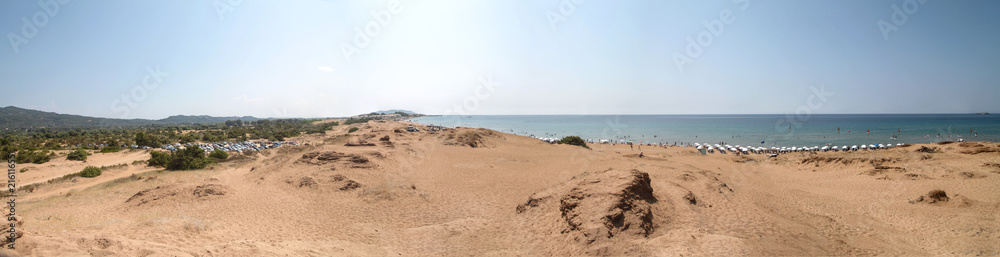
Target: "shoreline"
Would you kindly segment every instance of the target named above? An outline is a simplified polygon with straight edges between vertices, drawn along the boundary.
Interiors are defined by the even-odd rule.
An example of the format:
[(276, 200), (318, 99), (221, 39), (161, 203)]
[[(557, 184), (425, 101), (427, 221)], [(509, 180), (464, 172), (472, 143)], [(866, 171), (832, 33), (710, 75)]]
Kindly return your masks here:
[[(883, 145), (890, 148), (905, 145), (937, 144), (944, 142), (967, 142), (998, 143), (1000, 140), (976, 140), (978, 136), (968, 139), (959, 135), (953, 138), (949, 136), (945, 137), (932, 137), (940, 140), (932, 142), (905, 142), (896, 139), (888, 140), (871, 140), (861, 143), (839, 144), (832, 143), (816, 144), (797, 144), (793, 143), (781, 144), (769, 142), (765, 139), (763, 144), (753, 144), (731, 143), (726, 140), (707, 140), (687, 141), (646, 139), (643, 135), (634, 139), (633, 135), (624, 135), (611, 138), (587, 138), (579, 136), (589, 144), (599, 144), (603, 142), (610, 144), (640, 144), (650, 146), (681, 146), (696, 147), (700, 145), (707, 145), (719, 149), (716, 145), (752, 148), (758, 148), (770, 150), (775, 150), (799, 148), (820, 150), (825, 147), (832, 148), (836, 147), (838, 151), (845, 148), (850, 149), (857, 147), (862, 150), (861, 146), (875, 147), (880, 149), (884, 149)], [(457, 126), (447, 126), (440, 124), (422, 123), (413, 119), (407, 119), (402, 121), (425, 126), (433, 126), (450, 128), (463, 127), (488, 129), (503, 133), (534, 138), (548, 142), (557, 141), (563, 137), (556, 134), (544, 132), (539, 135), (522, 131), (518, 132), (514, 129), (496, 129), (487, 127)], [(759, 136), (757, 137), (770, 138), (784, 136), (780, 134)], [(728, 135), (729, 139), (741, 138), (741, 135)], [(577, 136), (582, 133), (566, 133), (566, 136)], [(927, 134), (924, 138), (931, 137)], [(728, 136), (720, 136), (724, 138)]]

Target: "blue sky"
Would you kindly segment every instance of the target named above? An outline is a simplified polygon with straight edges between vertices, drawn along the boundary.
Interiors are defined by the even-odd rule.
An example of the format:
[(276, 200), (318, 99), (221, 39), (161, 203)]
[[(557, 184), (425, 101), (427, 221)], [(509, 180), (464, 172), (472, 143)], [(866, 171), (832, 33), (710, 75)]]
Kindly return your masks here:
[(316, 117), (347, 116), (382, 109), (407, 109), (428, 114), (640, 114), (939, 113), (1000, 112), (1000, 21), (998, 1), (795, 1), (791, 0), (675, 1), (521, 1), (499, 0), (465, 1), (334, 1), (330, 0), (238, 1), (127, 1), (37, 0), (0, 2), (0, 88), (4, 93), (0, 104), (65, 113), (114, 118), (162, 118), (176, 114), (194, 115), (280, 117)]

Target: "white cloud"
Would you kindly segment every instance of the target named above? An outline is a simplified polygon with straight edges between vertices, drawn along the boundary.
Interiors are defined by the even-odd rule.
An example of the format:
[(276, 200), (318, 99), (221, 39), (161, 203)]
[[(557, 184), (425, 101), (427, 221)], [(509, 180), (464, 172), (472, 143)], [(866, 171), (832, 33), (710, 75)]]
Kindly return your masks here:
[(328, 72), (332, 72), (335, 70), (331, 67), (327, 66), (319, 66), (317, 69), (321, 71)]

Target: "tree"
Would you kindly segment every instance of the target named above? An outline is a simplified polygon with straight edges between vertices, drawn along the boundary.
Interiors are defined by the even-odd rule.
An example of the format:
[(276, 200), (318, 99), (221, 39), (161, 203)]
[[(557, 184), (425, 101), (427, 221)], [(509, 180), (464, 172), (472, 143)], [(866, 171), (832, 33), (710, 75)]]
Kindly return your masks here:
[(153, 147), (158, 147), (164, 142), (160, 140), (160, 138), (155, 135), (144, 133), (146, 132), (138, 132), (135, 136), (136, 145), (142, 146)]
[(67, 160), (85, 161), (86, 160), (88, 155), (89, 155), (85, 150), (81, 149), (77, 149), (67, 155)]
[(348, 133), (352, 133), (358, 130), (360, 130), (356, 127), (351, 127), (348, 131)]
[(211, 161), (205, 155), (204, 150), (197, 146), (193, 146), (182, 150), (174, 152), (171, 160), (167, 165), (167, 170), (184, 170), (201, 169), (208, 165)]
[(198, 140), (199, 138), (197, 133), (195, 132), (190, 132), (181, 136), (180, 141), (182, 144), (194, 142)]
[(171, 162), (172, 158), (171, 154), (166, 153), (164, 152), (152, 151), (151, 153), (150, 151), (151, 157), (146, 163), (150, 166), (161, 167), (165, 167)]

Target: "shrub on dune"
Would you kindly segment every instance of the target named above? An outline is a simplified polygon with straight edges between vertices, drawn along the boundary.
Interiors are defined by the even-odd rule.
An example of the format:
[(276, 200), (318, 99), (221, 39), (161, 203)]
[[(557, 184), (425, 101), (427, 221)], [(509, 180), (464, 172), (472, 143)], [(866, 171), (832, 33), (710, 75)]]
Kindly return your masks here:
[(229, 157), (228, 153), (227, 153), (224, 151), (216, 149), (217, 150), (213, 150), (209, 155), (209, 157), (214, 158), (220, 160), (224, 160), (228, 158)]
[(17, 152), (15, 159), (16, 163), (20, 164), (24, 163), (28, 163), (41, 164), (47, 162), (52, 159), (56, 157), (55, 153), (47, 150), (30, 150), (22, 150)]
[(86, 160), (88, 155), (89, 155), (85, 150), (81, 149), (77, 149), (67, 155), (67, 160), (84, 161)]
[(584, 140), (578, 136), (568, 136), (564, 138), (563, 138), (556, 143), (562, 144), (577, 145), (585, 148), (590, 149)]
[(88, 166), (85, 168), (79, 173), (81, 177), (85, 177), (90, 178), (100, 176), (102, 172), (100, 168), (92, 166)]

